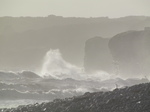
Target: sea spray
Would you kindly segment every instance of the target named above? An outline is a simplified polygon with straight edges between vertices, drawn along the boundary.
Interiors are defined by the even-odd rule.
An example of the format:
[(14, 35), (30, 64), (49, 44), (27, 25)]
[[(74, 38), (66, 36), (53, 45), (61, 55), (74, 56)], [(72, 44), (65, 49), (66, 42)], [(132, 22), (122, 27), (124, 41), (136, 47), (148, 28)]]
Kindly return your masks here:
[(44, 60), (41, 72), (42, 76), (50, 76), (52, 77), (61, 79), (66, 78), (79, 78), (78, 75), (79, 74), (81, 73), (81, 68), (71, 64), (70, 63), (65, 61), (62, 57), (61, 53), (60, 53), (59, 49), (54, 50), (50, 49), (46, 54), (44, 58)]
[(89, 74), (84, 72), (83, 68), (79, 67), (76, 66), (64, 60), (60, 51), (59, 50), (59, 49), (54, 50), (50, 49), (46, 54), (44, 58), (44, 61), (42, 66), (41, 73), (40, 73), (42, 77), (47, 77), (51, 78), (60, 79), (70, 78), (80, 80), (85, 80), (89, 79), (96, 80), (106, 80), (111, 78), (115, 78), (117, 77), (111, 74), (108, 74), (107, 72), (99, 70), (100, 71), (96, 71), (93, 73)]

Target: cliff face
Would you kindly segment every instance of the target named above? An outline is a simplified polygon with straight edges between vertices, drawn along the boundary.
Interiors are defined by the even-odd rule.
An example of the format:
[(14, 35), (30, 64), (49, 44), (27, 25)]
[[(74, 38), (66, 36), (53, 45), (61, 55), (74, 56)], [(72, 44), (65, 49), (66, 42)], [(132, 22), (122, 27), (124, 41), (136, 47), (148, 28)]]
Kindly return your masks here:
[(109, 43), (109, 47), (115, 63), (114, 62), (114, 66), (118, 69), (118, 73), (121, 75), (129, 76), (142, 75), (148, 75), (150, 72), (150, 68), (149, 70), (150, 64), (150, 30), (147, 29), (147, 28), (143, 31), (131, 31), (119, 34), (110, 39)]
[(139, 31), (130, 31), (118, 34), (115, 36), (109, 39), (98, 37), (93, 38), (86, 41), (85, 48), (84, 66), (86, 72), (101, 71), (99, 70), (105, 71), (109, 73), (113, 73), (119, 75), (127, 77), (130, 76), (134, 77), (137, 76), (141, 75), (145, 76), (149, 75), (150, 71), (150, 37), (150, 31), (149, 27), (147, 27), (143, 30)]
[(85, 71), (89, 73), (96, 71), (106, 71), (110, 73), (112, 72), (112, 57), (110, 53), (110, 51), (108, 47), (108, 45), (109, 39), (107, 38), (95, 37), (93, 38), (92, 38), (86, 41), (85, 46), (85, 52), (84, 63)]

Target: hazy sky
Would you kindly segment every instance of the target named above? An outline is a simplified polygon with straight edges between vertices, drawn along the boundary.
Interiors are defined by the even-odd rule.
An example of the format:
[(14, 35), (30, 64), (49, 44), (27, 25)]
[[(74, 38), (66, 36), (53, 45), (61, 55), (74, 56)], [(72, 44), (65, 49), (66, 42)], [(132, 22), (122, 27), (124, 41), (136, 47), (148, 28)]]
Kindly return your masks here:
[(98, 17), (103, 16), (114, 17), (118, 17), (132, 15), (141, 15), (150, 16), (150, 0), (0, 0), (0, 16), (45, 16), (53, 14), (55, 15), (64, 16), (88, 17)]

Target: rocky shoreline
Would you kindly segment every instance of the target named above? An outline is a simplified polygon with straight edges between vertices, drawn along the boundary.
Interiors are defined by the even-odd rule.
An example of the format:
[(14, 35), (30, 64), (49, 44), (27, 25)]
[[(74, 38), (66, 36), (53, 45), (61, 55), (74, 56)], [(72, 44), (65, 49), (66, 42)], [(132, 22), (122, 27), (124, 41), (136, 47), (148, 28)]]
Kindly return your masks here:
[(85, 94), (81, 96), (63, 99), (56, 99), (52, 101), (54, 102), (43, 103), (39, 104), (37, 103), (33, 105), (20, 106), (16, 108), (6, 109), (1, 109), (0, 112), (111, 112), (150, 112), (150, 83), (144, 83), (146, 84), (141, 84), (130, 87), (120, 88), (122, 89), (116, 89), (112, 91), (106, 92), (105, 92), (85, 93)]

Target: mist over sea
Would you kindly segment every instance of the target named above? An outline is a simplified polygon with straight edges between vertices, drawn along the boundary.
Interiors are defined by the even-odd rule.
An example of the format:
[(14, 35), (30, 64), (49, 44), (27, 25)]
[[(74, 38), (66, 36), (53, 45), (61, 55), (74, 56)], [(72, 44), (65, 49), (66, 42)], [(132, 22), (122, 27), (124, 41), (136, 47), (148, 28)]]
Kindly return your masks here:
[(0, 71), (0, 78), (1, 76), (0, 83), (0, 108), (6, 108), (16, 107), (20, 105), (24, 105), (31, 104), (38, 102), (38, 103), (50, 101), (60, 98), (66, 98), (74, 96), (82, 95), (87, 92), (109, 91), (110, 91), (116, 88), (120, 88), (149, 81), (148, 79), (144, 77), (134, 78), (129, 79), (121, 78), (121, 76), (107, 73), (106, 71), (95, 71), (94, 73), (90, 74), (85, 72), (83, 68), (74, 65), (64, 60), (60, 51), (57, 48), (56, 50), (50, 49), (45, 55), (43, 58), (43, 62), (39, 71), (30, 71), (24, 70), (16, 72), (10, 71)]

